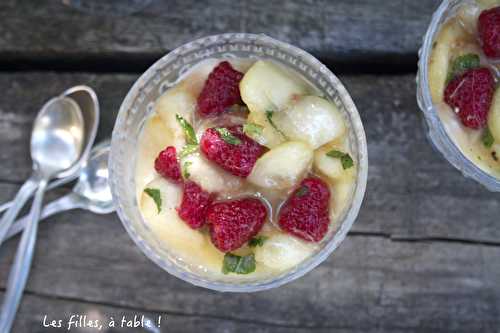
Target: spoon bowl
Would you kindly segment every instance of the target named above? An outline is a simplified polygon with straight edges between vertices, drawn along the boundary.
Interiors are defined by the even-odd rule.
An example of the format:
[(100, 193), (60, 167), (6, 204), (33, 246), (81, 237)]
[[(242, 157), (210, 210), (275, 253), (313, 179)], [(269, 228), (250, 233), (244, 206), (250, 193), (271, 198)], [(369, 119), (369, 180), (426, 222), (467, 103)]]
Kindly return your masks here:
[(92, 151), (89, 159), (82, 169), (78, 181), (73, 190), (74, 193), (80, 196), (81, 206), (80, 208), (89, 210), (92, 212), (99, 214), (106, 214), (114, 211), (114, 206), (111, 191), (108, 182), (109, 173), (108, 172), (108, 162), (110, 147), (109, 141), (105, 141), (96, 146)]
[(79, 176), (81, 168), (88, 158), (96, 136), (100, 113), (99, 102), (96, 94), (92, 88), (84, 85), (79, 85), (70, 88), (63, 92), (61, 96), (70, 98), (78, 104), (81, 110), (85, 126), (85, 134), (84, 143), (85, 147), (82, 152), (80, 161), (69, 169), (61, 173), (60, 177), (63, 177), (72, 180)]
[(35, 171), (41, 173), (43, 177), (50, 177), (57, 173), (69, 169), (78, 161), (83, 149), (84, 133), (84, 123), (80, 108), (74, 100), (66, 97), (55, 97), (47, 102), (37, 117), (33, 130), (31, 141), (31, 154)]

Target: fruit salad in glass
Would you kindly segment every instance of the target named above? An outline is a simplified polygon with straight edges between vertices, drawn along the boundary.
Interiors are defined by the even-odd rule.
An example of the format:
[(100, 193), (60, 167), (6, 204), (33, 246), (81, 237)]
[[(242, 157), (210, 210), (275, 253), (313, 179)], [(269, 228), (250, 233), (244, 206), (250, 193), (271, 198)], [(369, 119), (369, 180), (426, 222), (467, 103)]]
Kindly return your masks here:
[(135, 180), (138, 206), (149, 228), (170, 251), (193, 269), (216, 278), (257, 279), (278, 275), (295, 267), (318, 251), (327, 235), (337, 231), (341, 217), (349, 207), (356, 184), (357, 161), (351, 150), (348, 122), (335, 104), (324, 97), (320, 90), (294, 70), (271, 60), (233, 58), (229, 59), (206, 59), (189, 70), (156, 100), (153, 111), (146, 120), (138, 140)]
[(500, 63), (500, 2), (488, 0), (459, 1), (449, 10), (446, 18), (441, 24), (433, 41), (428, 62), (428, 82), (433, 104), (446, 131), (455, 144), (466, 157), (482, 170), (500, 180), (500, 90), (498, 86)]

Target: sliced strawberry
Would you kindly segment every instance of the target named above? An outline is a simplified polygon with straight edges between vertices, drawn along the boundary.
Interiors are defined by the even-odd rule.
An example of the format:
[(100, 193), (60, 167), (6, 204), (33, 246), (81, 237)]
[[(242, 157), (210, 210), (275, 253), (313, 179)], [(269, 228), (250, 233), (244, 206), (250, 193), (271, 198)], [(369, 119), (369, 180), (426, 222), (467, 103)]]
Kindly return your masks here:
[(317, 242), (321, 241), (327, 233), (330, 221), (329, 214), (330, 191), (328, 185), (320, 179), (315, 177), (310, 177), (303, 180), (298, 188), (292, 194), (285, 204), (281, 208), (279, 214), (279, 224), (282, 229), (287, 232), (306, 241)]
[(267, 210), (264, 204), (259, 200), (255, 198), (246, 198), (244, 199), (234, 200), (216, 203), (212, 204), (208, 210), (207, 215), (207, 220), (209, 225), (212, 243), (222, 252), (227, 252), (235, 250), (241, 247), (260, 231), (267, 217)]

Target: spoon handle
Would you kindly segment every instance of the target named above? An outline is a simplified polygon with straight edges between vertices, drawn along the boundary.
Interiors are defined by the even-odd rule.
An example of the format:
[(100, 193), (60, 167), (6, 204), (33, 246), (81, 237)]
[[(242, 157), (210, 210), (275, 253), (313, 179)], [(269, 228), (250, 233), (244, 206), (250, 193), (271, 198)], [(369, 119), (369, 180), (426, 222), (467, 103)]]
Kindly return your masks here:
[(30, 212), (29, 216), (29, 220), (18, 247), (14, 262), (8, 277), (6, 292), (0, 315), (0, 332), (5, 333), (10, 332), (28, 277), (34, 252), (34, 247), (36, 240), (38, 222), (40, 217), (42, 204), (44, 195), (47, 185), (47, 179), (42, 179), (36, 192)]
[[(49, 183), (47, 190), (50, 190), (58, 187), (68, 183), (74, 180), (78, 177), (79, 174), (75, 172), (75, 174), (71, 175), (70, 176), (58, 179)], [(10, 208), (16, 201), (16, 199), (13, 200), (5, 203), (1, 205), (0, 206), (0, 213)], [(29, 197), (32, 197), (31, 196), (34, 191), (34, 190), (30, 193)]]
[[(40, 222), (48, 217), (58, 213), (64, 211), (75, 209), (81, 207), (78, 203), (77, 199), (73, 193), (71, 193), (51, 202), (44, 207), (41, 214)], [(19, 233), (25, 228), (29, 220), (29, 216), (24, 216), (13, 224), (6, 235), (5, 240), (7, 240)]]
[(31, 196), (37, 187), (39, 183), (39, 181), (36, 177), (32, 176), (21, 187), (13, 201), (12, 205), (6, 213), (5, 213), (0, 221), (0, 245), (1, 245), (9, 229), (13, 223), (19, 212), (26, 202)]

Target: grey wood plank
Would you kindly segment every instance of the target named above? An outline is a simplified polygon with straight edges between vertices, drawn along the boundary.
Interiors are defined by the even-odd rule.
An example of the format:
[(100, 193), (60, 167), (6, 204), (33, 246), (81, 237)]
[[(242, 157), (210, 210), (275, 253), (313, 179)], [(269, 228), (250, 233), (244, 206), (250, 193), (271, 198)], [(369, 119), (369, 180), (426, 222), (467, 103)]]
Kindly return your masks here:
[[(292, 328), (341, 329), (347, 332), (375, 331), (454, 332), (493, 332), (500, 327), (500, 290), (497, 285), (500, 278), (500, 247), (444, 242), (398, 242), (384, 237), (350, 236), (329, 259), (303, 278), (278, 289), (251, 294), (225, 294), (194, 287), (165, 273), (142, 255), (126, 234), (115, 215), (95, 216), (88, 213), (76, 211), (72, 214), (59, 215), (40, 229), (35, 258), (27, 290), (36, 294), (155, 312), (228, 319), (234, 321), (243, 321), (265, 326), (284, 326)], [(0, 254), (0, 286), (5, 286), (7, 272), (16, 246), (16, 241), (8, 241)], [(52, 311), (48, 304), (44, 309)]]
[(246, 1), (215, 0), (211, 1), (177, 1), (156, 0), (142, 11), (131, 16), (123, 17), (103, 13), (99, 16), (89, 15), (65, 6), (62, 1), (38, 0), (36, 6), (29, 0), (3, 0), (0, 5), (0, 59), (41, 61), (50, 59), (76, 63), (91, 59), (113, 59), (120, 61), (144, 58), (150, 61), (184, 43), (197, 37), (226, 32), (243, 32), (264, 33), (304, 48), (324, 60), (340, 63), (380, 63), (395, 66), (402, 63), (413, 64), (424, 32), (438, 1), (434, 0), (411, 1), (397, 0), (379, 2), (367, 0), (354, 1), (346, 0), (331, 1), (327, 0), (273, 1), (260, 0)]
[[(373, 327), (360, 330), (355, 328), (325, 328), (295, 327), (287, 325), (270, 325), (265, 323), (237, 320), (229, 318), (197, 315), (185, 315), (173, 313), (159, 313), (136, 309), (118, 307), (74, 300), (50, 297), (29, 293), (24, 296), (18, 315), (18, 319), (15, 323), (13, 331), (17, 333), (68, 332), (67, 327), (55, 328), (44, 327), (44, 318), (46, 323), (51, 320), (62, 320), (61, 325), (65, 327), (72, 315), (86, 315), (88, 320), (98, 320), (104, 327), (100, 330), (88, 328), (71, 328), (71, 332), (82, 333), (96, 332), (115, 333), (143, 333), (148, 331), (141, 328), (133, 328), (121, 327), (122, 318), (128, 321), (133, 320), (134, 316), (145, 316), (145, 320), (155, 321), (161, 315), (160, 326), (156, 332), (231, 332), (235, 333), (244, 332), (269, 333), (300, 332), (330, 332), (334, 331), (338, 333), (371, 333), (380, 332), (405, 333), (422, 332), (424, 329), (384, 329)], [(116, 323), (115, 328), (109, 327), (111, 317)], [(4, 294), (0, 292), (0, 296)]]
[[(358, 219), (353, 228), (355, 232), (378, 233), (394, 237), (411, 238), (445, 238), (500, 243), (500, 229), (498, 225), (498, 214), (500, 207), (499, 194), (490, 193), (471, 180), (465, 178), (432, 149), (425, 136), (420, 115), (415, 99), (415, 81), (413, 75), (393, 76), (349, 76), (340, 76), (351, 93), (363, 119), (368, 141), (369, 157), (369, 177), (366, 197)], [(100, 97), (101, 105), (101, 119), (99, 139), (109, 136), (121, 101), (137, 76), (133, 75), (50, 73), (5, 74), (0, 76), (0, 88), (3, 94), (0, 104), (0, 141), (3, 145), (0, 154), (2, 165), (0, 169), (0, 180), (18, 183), (27, 178), (32, 168), (29, 159), (29, 133), (32, 121), (39, 107), (48, 97), (59, 93), (71, 85), (83, 83), (95, 88)], [(5, 192), (0, 194), (2, 201), (6, 201), (9, 197)]]
[[(255, 332), (259, 333), (276, 332), (311, 332), (310, 328), (289, 327), (285, 325), (268, 325), (264, 323), (253, 323), (249, 321), (234, 320), (230, 318), (203, 316), (194, 316), (171, 313), (157, 313), (143, 310), (104, 305), (69, 299), (64, 299), (28, 293), (24, 297), (12, 332), (20, 333), (59, 332), (68, 332), (68, 326), (71, 332), (81, 333), (100, 332), (108, 333), (183, 332)], [(132, 327), (134, 321), (144, 322), (145, 327), (148, 319), (153, 325), (157, 325), (158, 317), (161, 316), (159, 326), (155, 326), (149, 330), (140, 326)], [(86, 316), (87, 327), (75, 327), (74, 321), (79, 319), (75, 316)], [(89, 328), (89, 321), (102, 325), (100, 329)], [(339, 333), (352, 333), (356, 331), (348, 329), (340, 329)], [(56, 320), (55, 326), (59, 325), (62, 327), (49, 327), (51, 320)], [(314, 329), (314, 332), (329, 332), (329, 329)], [(113, 328), (112, 319), (115, 323)], [(73, 319), (69, 325), (72, 315)], [(0, 296), (4, 295), (0, 291)]]

